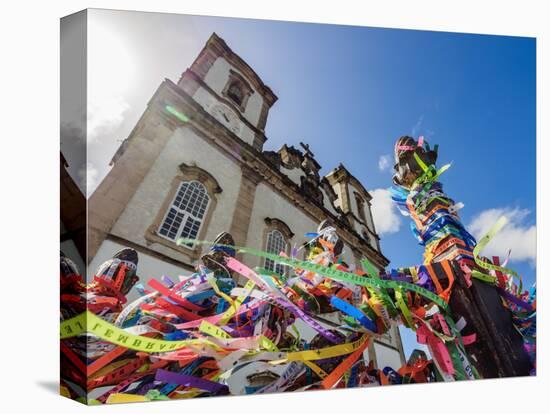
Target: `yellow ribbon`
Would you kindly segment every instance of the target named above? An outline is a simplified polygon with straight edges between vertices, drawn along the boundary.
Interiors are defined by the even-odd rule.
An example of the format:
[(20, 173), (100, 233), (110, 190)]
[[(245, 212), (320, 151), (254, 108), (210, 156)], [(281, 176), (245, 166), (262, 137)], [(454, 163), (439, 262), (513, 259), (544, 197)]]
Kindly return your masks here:
[(256, 284), (250, 280), (245, 284), (244, 289), (247, 291), (244, 293), (235, 300), (231, 305), (225, 312), (222, 317), (217, 323), (217, 324), (221, 325), (225, 325), (234, 315), (242, 304), (246, 299), (254, 288)]
[(316, 350), (309, 350), (287, 353), (285, 358), (279, 361), (273, 361), (273, 363), (292, 361), (309, 361), (330, 358), (352, 353), (356, 350), (368, 339), (368, 335), (364, 335), (362, 338), (354, 342), (341, 344)]
[(221, 349), (218, 345), (206, 339), (197, 339), (174, 341), (169, 341), (145, 337), (131, 334), (112, 324), (101, 319), (101, 318), (89, 311), (85, 312), (75, 317), (63, 322), (60, 327), (60, 339), (66, 339), (87, 332), (92, 334), (104, 340), (117, 345), (138, 351), (150, 353), (157, 353), (174, 351), (192, 345), (204, 345), (212, 347), (216, 349)]
[(480, 259), (479, 256), (480, 251), (484, 248), (501, 229), (508, 221), (506, 217), (502, 215), (497, 221), (487, 234), (481, 238), (478, 242), (473, 251), (474, 259), (477, 265), (487, 270), (492, 270), (501, 272), (505, 274), (511, 275), (516, 278), (519, 282), (519, 291), (522, 292), (522, 278), (514, 270), (488, 263)]

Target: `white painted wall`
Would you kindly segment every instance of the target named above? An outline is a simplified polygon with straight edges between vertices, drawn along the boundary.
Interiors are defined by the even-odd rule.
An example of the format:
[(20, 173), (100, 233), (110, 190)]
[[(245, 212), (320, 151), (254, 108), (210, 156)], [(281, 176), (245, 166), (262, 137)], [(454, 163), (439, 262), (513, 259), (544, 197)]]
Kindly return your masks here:
[[(291, 241), (292, 245), (296, 244), (298, 246), (306, 240), (303, 234), (317, 230), (318, 222), (312, 220), (304, 213), (295, 206), (280, 195), (274, 192), (269, 186), (264, 183), (260, 183), (257, 187), (256, 192), (254, 206), (247, 238), (247, 246), (260, 249), (264, 246), (264, 242), (263, 238), (264, 230), (267, 226), (264, 221), (265, 217), (276, 218), (286, 223), (295, 235)], [(263, 265), (263, 260), (259, 258), (247, 255), (244, 260), (249, 264), (253, 266)]]
[(337, 197), (337, 198), (335, 201), (335, 206), (341, 208), (342, 208), (342, 196), (343, 198), (344, 194), (342, 194), (342, 186), (338, 183), (337, 183), (333, 185), (333, 189)]
[(220, 57), (215, 60), (212, 66), (207, 73), (204, 80), (207, 85), (218, 94), (221, 95), (229, 77), (229, 71), (231, 66), (224, 58)]
[(323, 204), (326, 209), (330, 212), (335, 215), (337, 215), (337, 212), (328, 195), (324, 188), (320, 187), (320, 189), (323, 194)]
[(373, 342), (374, 349), (376, 358), (377, 368), (382, 369), (389, 366), (390, 367), (397, 371), (403, 365), (400, 354), (397, 350), (384, 345), (378, 342)]
[(217, 234), (230, 228), (240, 185), (241, 171), (239, 166), (188, 128), (184, 127), (176, 130), (173, 134), (118, 220), (112, 230), (112, 234), (123, 238), (166, 255), (174, 259), (189, 262), (188, 258), (179, 252), (168, 247), (157, 243), (150, 245), (145, 240), (146, 231), (153, 222), (170, 190), (172, 182), (175, 176), (179, 175), (179, 164), (184, 163), (190, 165), (194, 164), (210, 173), (218, 182), (223, 191), (216, 195), (217, 203), (208, 229), (205, 236), (207, 240), (213, 240)]
[(360, 264), (356, 262), (356, 261), (355, 257), (351, 248), (347, 243), (344, 243), (344, 246), (342, 255), (343, 261), (349, 265), (359, 266), (358, 265)]
[(370, 204), (371, 203), (367, 202), (365, 204), (365, 212), (367, 224), (370, 229), (374, 232), (374, 225), (371, 211)]
[[(364, 214), (366, 222), (366, 227), (362, 225), (357, 221), (354, 221), (353, 224), (354, 229), (362, 238), (364, 229), (369, 235), (369, 243), (374, 249), (378, 250), (378, 246), (375, 239), (371, 235), (368, 230), (374, 231), (374, 226), (372, 220), (372, 216), (370, 210), (369, 204), (365, 199), (364, 208)], [(358, 193), (362, 198), (361, 194), (353, 186), (349, 186), (348, 190), (350, 195), (350, 200), (351, 210), (354, 215), (359, 219), (360, 218), (359, 211), (355, 194)]]
[[(212, 115), (223, 125), (227, 127), (241, 139), (252, 146), (255, 135), (251, 128), (241, 121), (237, 114), (238, 110), (222, 103), (214, 96), (204, 88), (200, 87), (193, 96), (193, 99), (199, 103), (206, 111)], [(219, 110), (223, 108), (223, 109), (231, 120), (229, 122), (224, 119)]]
[(300, 168), (294, 168), (290, 169), (286, 168), (283, 166), (281, 166), (280, 171), (293, 181), (295, 183), (299, 186), (301, 185), (301, 177), (306, 175), (304, 171)]
[[(364, 207), (364, 213), (366, 221), (368, 228), (372, 231), (374, 230), (374, 226), (372, 220), (369, 203), (365, 200)], [(360, 195), (362, 199), (361, 193), (357, 191), (354, 187), (351, 187), (351, 198), (352, 210), (354, 214), (358, 217), (361, 217), (358, 213), (358, 207), (355, 196), (355, 192), (356, 193)]]
[(363, 237), (362, 230), (363, 232), (363, 227), (357, 220), (353, 220), (353, 227), (356, 232), (362, 237)]

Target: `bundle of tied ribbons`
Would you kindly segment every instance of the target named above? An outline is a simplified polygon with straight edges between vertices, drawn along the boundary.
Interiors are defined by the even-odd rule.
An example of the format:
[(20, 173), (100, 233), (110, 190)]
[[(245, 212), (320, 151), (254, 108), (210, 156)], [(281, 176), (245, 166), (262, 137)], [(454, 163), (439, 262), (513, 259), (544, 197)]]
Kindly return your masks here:
[[(84, 286), (71, 274), (62, 297), (63, 321), (61, 329), (63, 357), (67, 359), (64, 387), (66, 393), (80, 396), (95, 389), (112, 386), (93, 400), (99, 403), (202, 396), (207, 395), (277, 392), (286, 390), (360, 386), (364, 385), (426, 381), (434, 374), (426, 371), (430, 361), (419, 361), (396, 372), (390, 368), (376, 369), (363, 358), (371, 339), (386, 332), (393, 323), (424, 321), (434, 318), (435, 301), (443, 308), (446, 302), (431, 291), (431, 284), (414, 267), (404, 272), (379, 273), (369, 262), (363, 261), (371, 274), (360, 271), (352, 272), (334, 253), (337, 242), (333, 228), (313, 236), (307, 262), (256, 251), (270, 260), (287, 262), (287, 276), (261, 269), (251, 270), (227, 253), (224, 270), (209, 271), (206, 267), (176, 283), (167, 278), (149, 281), (149, 290), (136, 286), (143, 296), (125, 306), (125, 289), (135, 278), (135, 266), (131, 261), (115, 258), (103, 265), (90, 286)], [(456, 341), (456, 336), (439, 333), (430, 326), (428, 335), (436, 348), (445, 340)], [(317, 334), (308, 342), (302, 339), (295, 323), (298, 318)], [(249, 280), (243, 287), (238, 287), (234, 281), (235, 272)], [(446, 369), (453, 373), (452, 362), (441, 362)], [(214, 249), (219, 248), (231, 253), (231, 248), (217, 245)], [(430, 303), (430, 315), (421, 309)], [(86, 341), (77, 340), (83, 335), (88, 336)], [(86, 296), (86, 301), (79, 300), (79, 294)], [(439, 323), (446, 324), (442, 315)]]
[[(108, 403), (188, 398), (211, 395), (246, 394), (433, 381), (448, 381), (479, 378), (467, 357), (466, 347), (476, 336), (462, 337), (460, 325), (447, 313), (451, 283), (444, 289), (430, 270), (429, 261), (419, 266), (381, 271), (364, 258), (362, 263), (363, 270), (353, 269), (343, 261), (342, 243), (331, 223), (322, 223), (316, 233), (309, 233), (310, 241), (302, 247), (307, 253), (306, 261), (297, 259), (301, 249), (293, 249), (290, 257), (233, 245), (230, 235), (223, 234), (213, 243), (185, 240), (179, 243), (212, 244), (211, 250), (193, 274), (174, 281), (166, 277), (150, 280), (147, 287), (136, 285), (137, 253), (127, 248), (100, 267), (90, 285), (84, 285), (70, 259), (62, 257), (61, 346), (64, 369), (62, 376), (62, 393), (94, 403)], [(368, 345), (396, 324), (402, 324), (416, 331), (419, 342), (426, 344), (433, 360), (421, 358), (404, 365), (397, 372), (389, 367), (376, 367), (366, 358)], [(424, 220), (417, 233), (423, 243), (436, 249), (437, 233), (442, 232), (465, 234), (451, 218), (454, 212), (444, 206), (443, 211), (415, 219)], [(422, 203), (421, 197), (433, 196), (437, 188), (432, 167), (427, 167), (426, 177), (404, 199), (404, 203)], [(505, 282), (502, 289), (514, 297), (507, 302), (511, 309), (521, 308), (520, 292), (499, 266), (494, 274)], [(262, 257), (268, 263), (276, 263), (275, 272), (262, 268), (251, 269), (235, 258), (237, 252)], [(471, 253), (475, 262), (487, 263), (477, 257), (474, 238), (461, 237), (466, 240), (462, 254)], [(533, 321), (516, 311), (517, 319), (533, 332)], [(133, 287), (142, 296), (127, 305), (126, 297)], [(449, 216), (444, 225), (432, 224), (439, 215)], [(314, 332), (307, 340), (304, 331)]]
[(457, 263), (466, 279), (467, 286), (471, 286), (471, 277), (496, 286), (504, 306), (510, 310), (514, 324), (524, 341), (524, 346), (531, 359), (533, 366), (532, 374), (535, 374), (536, 336), (536, 284), (528, 290), (523, 290), (522, 278), (514, 270), (506, 267), (510, 254), (502, 264), (498, 256), (493, 256), (492, 260), (480, 256), (480, 252), (507, 222), (506, 217), (501, 217), (489, 232), (477, 242), (473, 236), (465, 229), (458, 215), (458, 210), (464, 206), (448, 197), (437, 178), (450, 167), (450, 163), (437, 170), (435, 163), (438, 151), (437, 145), (432, 148), (421, 136), (417, 141), (410, 137), (402, 137), (396, 142), (395, 151), (396, 166), (395, 164), (394, 186), (390, 188), (392, 199), (403, 215), (411, 218), (411, 231), (418, 241), (424, 248), (424, 267), (430, 271), (433, 263), (441, 264), (449, 278), (446, 293), (450, 294), (453, 282), (453, 274), (450, 268), (450, 262)]

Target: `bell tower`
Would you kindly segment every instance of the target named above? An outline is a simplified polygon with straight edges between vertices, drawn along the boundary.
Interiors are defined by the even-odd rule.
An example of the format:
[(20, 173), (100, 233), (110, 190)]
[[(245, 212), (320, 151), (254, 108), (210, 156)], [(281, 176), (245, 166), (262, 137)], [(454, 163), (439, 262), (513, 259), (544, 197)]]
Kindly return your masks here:
[(359, 180), (348, 171), (343, 164), (341, 164), (329, 173), (326, 178), (336, 194), (338, 206), (341, 210), (345, 218), (357, 233), (376, 250), (380, 251), (379, 237), (375, 230), (374, 223), (371, 211), (371, 203), (372, 197)]
[(232, 132), (241, 140), (261, 151), (266, 140), (265, 129), (269, 110), (278, 98), (249, 65), (239, 56), (233, 52), (225, 42), (217, 34), (213, 33), (200, 53), (191, 66), (181, 76), (178, 85), (218, 121)]

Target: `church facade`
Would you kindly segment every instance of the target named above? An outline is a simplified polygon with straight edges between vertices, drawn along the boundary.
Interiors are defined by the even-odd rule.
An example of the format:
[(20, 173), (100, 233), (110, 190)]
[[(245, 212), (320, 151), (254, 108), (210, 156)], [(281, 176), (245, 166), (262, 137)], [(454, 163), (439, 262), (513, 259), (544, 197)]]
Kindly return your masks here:
[[(330, 218), (344, 244), (344, 260), (352, 267), (360, 267), (360, 259), (366, 257), (378, 268), (383, 269), (388, 263), (381, 251), (371, 212), (371, 196), (361, 183), (341, 164), (324, 176), (319, 175), (321, 168), (308, 144), (300, 144), (300, 148), (284, 145), (278, 151), (264, 150), (266, 140), (265, 129), (270, 109), (278, 98), (243, 59), (233, 52), (221, 38), (213, 34), (195, 60), (176, 83), (166, 79), (161, 83), (140, 119), (112, 159), (112, 168), (88, 201), (87, 273), (90, 278), (98, 266), (123, 247), (133, 247), (139, 254), (138, 273), (142, 281), (163, 275), (175, 278), (190, 273), (207, 247), (179, 245), (175, 242), (182, 237), (212, 241), (223, 230), (234, 236), (236, 245), (290, 254), (290, 250), (306, 241), (305, 233), (314, 231), (322, 220)], [(400, 367), (405, 361), (399, 331), (393, 327), (391, 331), (368, 348), (368, 357), (380, 366)], [(281, 273), (284, 269), (275, 263), (245, 254), (241, 259), (251, 267), (262, 266)]]

